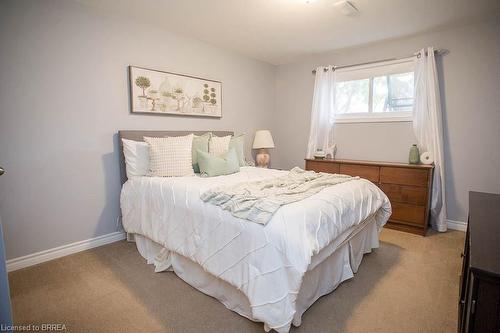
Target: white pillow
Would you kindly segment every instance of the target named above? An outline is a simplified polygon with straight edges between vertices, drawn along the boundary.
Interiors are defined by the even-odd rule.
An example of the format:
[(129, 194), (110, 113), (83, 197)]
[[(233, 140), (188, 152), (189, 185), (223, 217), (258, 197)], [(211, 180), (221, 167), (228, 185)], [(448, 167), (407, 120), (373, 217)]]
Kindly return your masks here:
[(159, 138), (151, 137), (144, 137), (144, 141), (148, 143), (150, 156), (149, 171), (150, 176), (168, 177), (185, 176), (190, 176), (194, 175), (192, 164), (192, 148), (193, 134), (177, 137), (163, 137)]
[(228, 136), (221, 137), (213, 136), (210, 138), (209, 145), (209, 153), (213, 155), (220, 155), (225, 153), (228, 152), (229, 148), (229, 144), (232, 136), (228, 134)]
[(148, 174), (149, 170), (149, 146), (146, 142), (142, 142), (125, 139), (122, 139), (123, 150), (125, 159), (126, 167), (126, 172), (127, 178), (131, 178), (133, 176), (144, 176)]

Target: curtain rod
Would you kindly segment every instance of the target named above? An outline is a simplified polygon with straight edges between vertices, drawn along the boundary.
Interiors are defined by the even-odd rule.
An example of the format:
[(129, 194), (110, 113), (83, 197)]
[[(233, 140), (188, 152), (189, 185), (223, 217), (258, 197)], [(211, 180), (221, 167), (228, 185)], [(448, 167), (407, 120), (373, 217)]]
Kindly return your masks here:
[[(418, 52), (410, 56), (397, 58), (390, 58), (372, 61), (368, 62), (353, 64), (338, 66), (333, 66), (334, 70), (339, 69), (353, 67), (372, 64), (389, 61), (393, 61), (407, 59), (411, 58), (415, 56), (419, 56), (420, 52)], [(436, 55), (445, 55), (449, 53), (449, 51), (445, 49), (437, 49), (434, 51)], [(316, 69), (314, 69), (313, 71), (312, 69), (312, 74), (316, 74)], [(328, 71), (328, 68), (325, 68), (324, 71)]]

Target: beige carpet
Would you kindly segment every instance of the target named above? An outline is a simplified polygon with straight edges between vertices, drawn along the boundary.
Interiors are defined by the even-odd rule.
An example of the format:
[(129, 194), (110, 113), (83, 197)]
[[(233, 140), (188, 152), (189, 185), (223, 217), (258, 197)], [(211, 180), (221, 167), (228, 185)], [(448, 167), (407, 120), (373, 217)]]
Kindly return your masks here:
[[(221, 303), (189, 286), (170, 272), (154, 273), (152, 267), (147, 265), (137, 251), (134, 244), (122, 241), (10, 273), (9, 277), (11, 286), (15, 324), (42, 323), (64, 323), (70, 332), (265, 332), (262, 324), (252, 322), (226, 309)], [(358, 272), (354, 278), (343, 283), (336, 291), (318, 300), (304, 315), (302, 326), (291, 330), (295, 332), (456, 332), (458, 283), (460, 264), (460, 255), (464, 240), (464, 233), (455, 231), (442, 234), (432, 233), (425, 238), (392, 230), (384, 229), (380, 248), (365, 256)]]

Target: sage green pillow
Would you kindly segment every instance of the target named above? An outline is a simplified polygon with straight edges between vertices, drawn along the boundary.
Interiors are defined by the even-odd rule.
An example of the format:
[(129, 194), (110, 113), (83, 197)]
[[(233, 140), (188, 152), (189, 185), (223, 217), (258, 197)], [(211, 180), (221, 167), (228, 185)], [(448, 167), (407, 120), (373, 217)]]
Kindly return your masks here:
[(192, 163), (193, 169), (195, 173), (199, 173), (200, 169), (198, 163), (198, 151), (200, 151), (208, 153), (209, 149), (209, 142), (211, 135), (211, 133), (206, 133), (200, 136), (195, 135), (193, 139), (192, 148)]
[(246, 166), (245, 156), (244, 152), (245, 134), (240, 134), (242, 135), (234, 136), (232, 137), (229, 144), (229, 149), (234, 148), (237, 154), (238, 160), (240, 166)]
[(222, 175), (226, 175), (238, 172), (240, 168), (238, 158), (236, 151), (232, 148), (227, 152), (223, 154), (219, 155), (213, 155), (203, 151), (198, 150), (198, 162), (200, 170), (200, 174), (210, 177), (218, 176)]

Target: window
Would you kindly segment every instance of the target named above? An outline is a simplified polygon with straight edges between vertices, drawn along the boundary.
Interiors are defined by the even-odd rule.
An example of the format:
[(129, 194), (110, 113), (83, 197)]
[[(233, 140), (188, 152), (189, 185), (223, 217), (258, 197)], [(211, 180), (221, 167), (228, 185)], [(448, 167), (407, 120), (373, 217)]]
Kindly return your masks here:
[(414, 60), (395, 61), (361, 66), (337, 70), (337, 75), (335, 99), (336, 121), (341, 122), (399, 121), (411, 121), (414, 95)]

